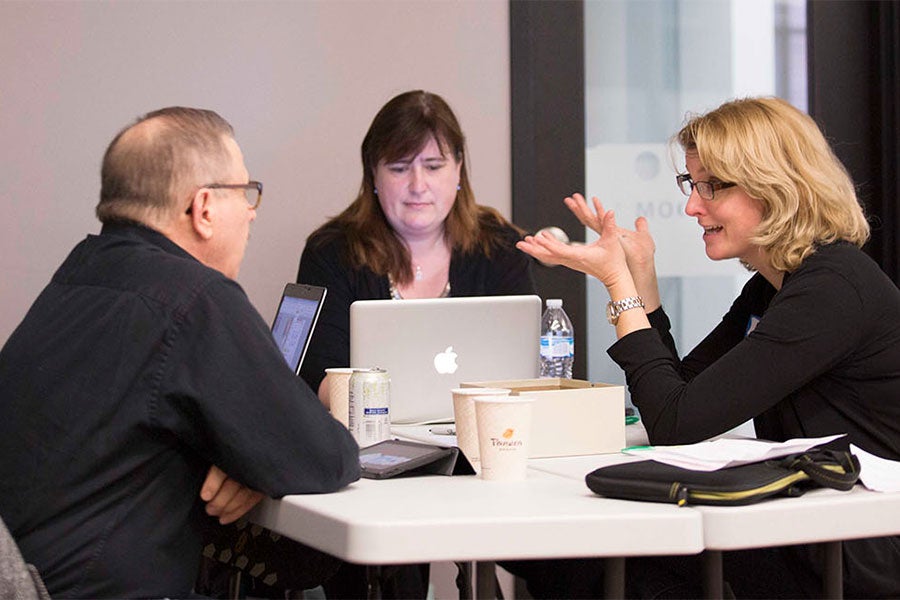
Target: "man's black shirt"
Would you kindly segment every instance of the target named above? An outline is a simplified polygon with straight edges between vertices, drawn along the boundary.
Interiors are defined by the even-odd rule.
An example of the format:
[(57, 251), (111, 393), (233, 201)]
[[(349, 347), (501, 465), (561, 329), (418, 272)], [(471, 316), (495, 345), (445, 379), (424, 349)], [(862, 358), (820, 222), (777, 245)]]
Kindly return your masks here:
[(333, 491), (358, 478), (358, 450), (347, 430), (329, 416), (310, 389), (289, 370), (267, 326), (236, 282), (206, 267), (160, 233), (135, 225), (108, 225), (76, 246), (0, 352), (0, 514), (18, 541), (26, 560), (37, 566), (52, 596), (66, 597), (180, 597), (191, 592), (199, 561), (201, 530), (211, 522), (198, 495), (209, 466), (217, 465), (237, 481), (271, 496)]

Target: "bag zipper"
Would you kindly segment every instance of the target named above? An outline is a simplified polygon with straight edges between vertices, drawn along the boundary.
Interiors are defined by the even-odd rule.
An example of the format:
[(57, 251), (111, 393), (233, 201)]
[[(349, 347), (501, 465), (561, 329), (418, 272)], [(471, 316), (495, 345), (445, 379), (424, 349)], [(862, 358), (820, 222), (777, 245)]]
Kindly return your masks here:
[[(675, 482), (670, 491), (670, 496), (679, 507), (685, 505), (689, 499), (714, 500), (720, 501), (725, 500), (740, 500), (757, 495), (777, 492), (797, 482), (811, 479), (804, 472), (799, 471), (760, 487), (740, 491), (724, 492), (691, 490), (687, 484)], [(844, 468), (840, 465), (821, 465), (825, 469), (844, 474)]]

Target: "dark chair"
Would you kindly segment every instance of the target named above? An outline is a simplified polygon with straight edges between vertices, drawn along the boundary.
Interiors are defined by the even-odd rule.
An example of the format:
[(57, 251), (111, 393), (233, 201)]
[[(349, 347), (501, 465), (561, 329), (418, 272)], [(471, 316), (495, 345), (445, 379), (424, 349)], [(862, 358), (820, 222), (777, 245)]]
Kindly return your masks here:
[(36, 568), (32, 565), (26, 563), (14, 539), (1, 518), (0, 520), (0, 598), (15, 600), (50, 600), (50, 596)]

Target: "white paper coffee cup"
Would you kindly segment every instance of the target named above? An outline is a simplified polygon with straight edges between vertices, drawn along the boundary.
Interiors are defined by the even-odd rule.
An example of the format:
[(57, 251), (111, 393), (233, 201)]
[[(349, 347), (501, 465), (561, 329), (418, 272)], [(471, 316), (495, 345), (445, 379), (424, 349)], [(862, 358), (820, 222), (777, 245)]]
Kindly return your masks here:
[(528, 443), (530, 436), (533, 399), (516, 396), (478, 396), (474, 397), (479, 444), (479, 451), (481, 470), (480, 475), (482, 479), (498, 481), (517, 481), (526, 479), (528, 451)]
[(353, 368), (327, 368), (325, 371), (327, 375), (327, 383), (329, 387), (329, 403), (331, 415), (346, 427), (349, 427), (349, 383), (350, 377), (353, 372)]
[(475, 396), (508, 396), (511, 390), (500, 388), (457, 388), (452, 390), (455, 426), (457, 445), (473, 467), (476, 473), (480, 473), (479, 445), (474, 400)]

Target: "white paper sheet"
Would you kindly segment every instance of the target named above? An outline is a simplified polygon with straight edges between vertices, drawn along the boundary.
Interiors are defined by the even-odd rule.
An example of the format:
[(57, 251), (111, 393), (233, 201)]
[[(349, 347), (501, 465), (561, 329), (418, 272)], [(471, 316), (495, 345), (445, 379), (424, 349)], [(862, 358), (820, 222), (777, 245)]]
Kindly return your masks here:
[(860, 479), (864, 486), (870, 490), (882, 492), (895, 492), (900, 491), (900, 462), (885, 459), (869, 453), (851, 443), (850, 450), (860, 461)]
[(763, 461), (801, 452), (841, 437), (846, 434), (838, 434), (819, 438), (797, 438), (782, 442), (773, 442), (749, 438), (721, 438), (694, 444), (665, 446), (624, 448), (624, 453), (650, 459), (667, 464), (699, 471), (711, 471), (727, 467)]

